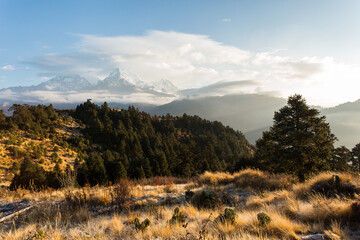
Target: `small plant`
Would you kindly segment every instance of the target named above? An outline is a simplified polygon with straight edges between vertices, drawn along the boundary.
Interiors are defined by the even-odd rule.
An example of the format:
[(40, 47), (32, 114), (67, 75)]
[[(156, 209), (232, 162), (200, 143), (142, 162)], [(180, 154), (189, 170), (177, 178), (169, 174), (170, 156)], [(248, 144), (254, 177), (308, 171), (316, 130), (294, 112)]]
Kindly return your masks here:
[(236, 223), (236, 219), (237, 215), (234, 209), (226, 208), (224, 214), (220, 214), (217, 218), (215, 218), (214, 222), (217, 223), (223, 223), (221, 224), (229, 223), (233, 225)]
[(269, 217), (266, 213), (262, 212), (257, 214), (257, 218), (260, 224), (260, 225), (264, 226), (270, 223), (271, 221), (270, 215)]
[(42, 228), (41, 230), (40, 226), (37, 226), (36, 229), (35, 233), (27, 239), (44, 239), (46, 237), (46, 233)]
[(188, 189), (185, 193), (185, 198), (186, 202), (190, 202), (195, 193), (193, 191), (189, 190)]
[(116, 183), (114, 189), (114, 196), (117, 201), (121, 204), (123, 204), (127, 198), (129, 198), (131, 193), (131, 189), (132, 189), (134, 185), (133, 181), (126, 179), (119, 179)]
[(138, 232), (138, 230), (144, 231), (149, 227), (150, 223), (151, 223), (149, 219), (146, 218), (141, 224), (139, 218), (135, 218), (134, 222), (135, 226), (135, 228)]
[(174, 213), (172, 217), (169, 222), (171, 224), (184, 224), (185, 222), (185, 220), (186, 216), (180, 211), (179, 207), (177, 207), (174, 209)]
[(193, 201), (198, 208), (202, 208), (213, 209), (220, 206), (222, 204), (220, 200), (216, 194), (214, 192), (210, 191), (202, 191), (200, 195), (196, 196), (193, 197)]

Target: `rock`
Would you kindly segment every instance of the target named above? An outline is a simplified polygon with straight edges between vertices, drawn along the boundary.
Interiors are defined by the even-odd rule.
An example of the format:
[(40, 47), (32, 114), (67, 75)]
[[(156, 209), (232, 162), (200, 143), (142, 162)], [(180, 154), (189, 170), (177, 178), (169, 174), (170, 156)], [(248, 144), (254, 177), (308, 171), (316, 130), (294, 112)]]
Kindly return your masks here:
[(303, 240), (324, 240), (328, 239), (326, 235), (327, 234), (314, 234), (312, 235), (300, 236), (300, 239)]

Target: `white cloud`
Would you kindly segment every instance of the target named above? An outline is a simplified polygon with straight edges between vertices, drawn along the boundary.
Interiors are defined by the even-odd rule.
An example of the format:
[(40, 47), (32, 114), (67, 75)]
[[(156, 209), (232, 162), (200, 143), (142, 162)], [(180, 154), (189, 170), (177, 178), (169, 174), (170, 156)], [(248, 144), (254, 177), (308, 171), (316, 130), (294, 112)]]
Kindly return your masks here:
[(229, 18), (224, 18), (220, 21), (225, 22), (230, 22), (233, 21)]
[[(357, 83), (360, 76), (360, 67), (341, 63), (329, 57), (322, 58), (305, 56), (297, 59), (281, 55), (277, 52), (252, 52), (218, 42), (205, 35), (189, 34), (179, 32), (149, 31), (143, 36), (118, 36), (108, 37), (89, 35), (79, 35), (81, 39), (77, 45), (76, 52), (65, 54), (49, 54), (35, 58), (25, 62), (40, 69), (40, 75), (44, 77), (59, 75), (79, 74), (91, 80), (104, 77), (116, 67), (135, 73), (148, 83), (155, 82), (161, 79), (167, 79), (171, 81), (182, 90), (190, 88), (199, 88), (219, 82), (230, 82), (252, 80), (257, 82), (256, 92), (276, 92), (285, 97), (291, 94), (298, 93), (302, 94), (309, 99), (309, 103), (326, 105), (327, 106), (345, 101), (355, 100), (360, 97), (356, 91), (359, 87)], [(248, 92), (255, 92), (254, 87)], [(206, 91), (201, 93), (206, 95)]]
[(10, 65), (6, 65), (1, 68), (1, 69), (5, 71), (11, 71), (15, 70), (14, 66)]

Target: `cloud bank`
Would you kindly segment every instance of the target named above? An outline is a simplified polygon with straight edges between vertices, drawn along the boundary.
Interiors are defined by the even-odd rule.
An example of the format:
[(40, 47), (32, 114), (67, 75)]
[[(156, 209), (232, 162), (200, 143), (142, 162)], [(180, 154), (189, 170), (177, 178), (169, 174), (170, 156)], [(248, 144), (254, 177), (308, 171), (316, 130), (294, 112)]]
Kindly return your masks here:
[[(91, 80), (102, 79), (115, 68), (125, 69), (138, 75), (146, 82), (151, 83), (164, 79), (168, 79), (182, 90), (191, 89), (201, 89), (201, 97), (210, 92), (214, 93), (214, 83), (232, 83), (244, 81), (253, 81), (253, 85), (245, 84), (242, 88), (237, 85), (238, 93), (250, 92), (252, 93), (275, 92), (283, 98), (295, 93), (303, 94), (311, 104), (316, 104), (327, 106), (360, 98), (357, 90), (360, 71), (358, 66), (340, 63), (329, 57), (306, 56), (296, 59), (281, 55), (277, 52), (253, 52), (227, 45), (214, 40), (207, 36), (170, 31), (149, 31), (143, 36), (109, 36), (78, 35), (80, 39), (76, 46), (75, 51), (67, 54), (51, 54), (35, 57), (24, 62), (38, 68), (40, 76), (45, 77), (60, 75), (78, 74)], [(229, 91), (234, 94), (233, 84), (225, 85), (219, 90), (219, 94), (225, 94)], [(210, 85), (208, 92), (205, 87)]]

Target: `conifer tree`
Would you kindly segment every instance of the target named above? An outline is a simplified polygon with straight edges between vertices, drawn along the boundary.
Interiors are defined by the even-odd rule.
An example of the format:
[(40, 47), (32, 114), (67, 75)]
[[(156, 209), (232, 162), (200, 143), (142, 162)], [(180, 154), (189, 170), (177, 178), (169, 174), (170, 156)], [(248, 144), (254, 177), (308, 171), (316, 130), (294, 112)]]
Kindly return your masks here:
[(325, 122), (325, 117), (319, 117), (319, 111), (308, 106), (304, 98), (300, 95), (289, 96), (287, 105), (274, 114), (274, 123), (270, 130), (263, 132), (263, 137), (256, 142), (257, 151), (256, 152), (256, 158), (263, 167), (273, 171), (291, 173), (297, 175), (300, 181), (304, 181), (306, 176), (312, 173), (329, 169), (330, 165), (329, 161), (332, 156), (333, 144), (336, 139), (331, 132), (329, 124)]

